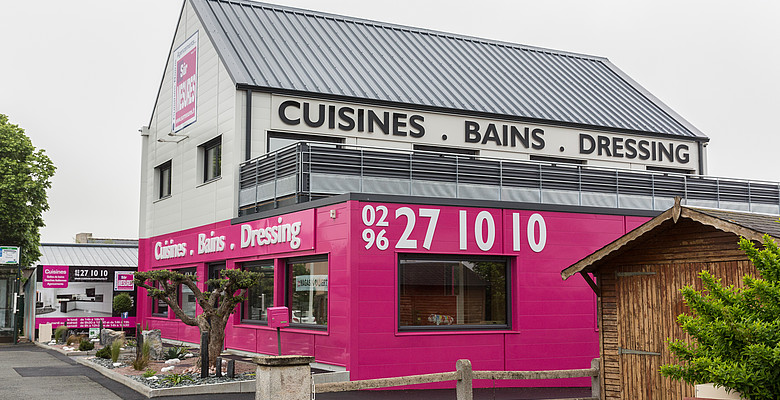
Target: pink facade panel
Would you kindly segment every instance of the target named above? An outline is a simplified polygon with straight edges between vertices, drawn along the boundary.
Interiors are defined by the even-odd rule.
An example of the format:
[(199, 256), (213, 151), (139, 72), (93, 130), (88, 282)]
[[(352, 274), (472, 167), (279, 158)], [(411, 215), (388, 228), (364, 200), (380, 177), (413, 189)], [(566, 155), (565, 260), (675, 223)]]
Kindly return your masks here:
[[(313, 355), (317, 361), (347, 367), (353, 380), (453, 370), (456, 359), (470, 358), (475, 369), (505, 369), (526, 370), (586, 368), (599, 353), (594, 294), (583, 279), (562, 283), (560, 270), (615, 239), (648, 218), (558, 212), (347, 201), (339, 204), (233, 225), (229, 221), (141, 241), (141, 269), (197, 266), (200, 275), (205, 273), (208, 262), (227, 261), (228, 268), (239, 267), (250, 260), (264, 260), (275, 265), (275, 305), (286, 303), (285, 261), (314, 256), (327, 260), (327, 328), (313, 330), (294, 325), (281, 331), (283, 354)], [(438, 260), (453, 260), (487, 257), (491, 260), (503, 260), (508, 265), (506, 322), (495, 326), (461, 327), (456, 317), (444, 314), (427, 315), (429, 323), (455, 324), (454, 328), (437, 325), (418, 329), (413, 326), (401, 326), (399, 260), (419, 257)], [(227, 330), (226, 347), (267, 354), (276, 354), (276, 331), (260, 324), (247, 324), (236, 314)], [(301, 244), (294, 250), (285, 242), (262, 246), (247, 246), (247, 233), (300, 221), (300, 228), (283, 232), (295, 232)], [(140, 301), (139, 313), (168, 338), (197, 342), (197, 328), (184, 326), (173, 318), (148, 318), (150, 303)], [(224, 250), (197, 254), (199, 234), (207, 238), (224, 237)], [(529, 386), (589, 385), (586, 378), (561, 381), (512, 382)], [(185, 256), (161, 259), (158, 243), (167, 246), (185, 244)], [(269, 234), (252, 233), (256, 240)]]

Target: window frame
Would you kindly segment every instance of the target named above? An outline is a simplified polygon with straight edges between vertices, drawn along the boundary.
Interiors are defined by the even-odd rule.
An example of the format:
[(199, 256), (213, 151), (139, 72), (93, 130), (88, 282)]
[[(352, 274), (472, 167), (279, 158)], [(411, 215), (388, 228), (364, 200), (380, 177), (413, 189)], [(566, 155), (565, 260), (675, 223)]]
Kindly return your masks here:
[[(157, 198), (158, 200), (167, 198), (172, 196), (172, 160), (169, 160), (155, 167), (156, 172), (157, 184)], [(164, 177), (167, 173), (167, 186), (166, 188)]]
[[(290, 327), (294, 327), (300, 329), (305, 329), (323, 331), (328, 331), (328, 322), (330, 318), (330, 300), (329, 296), (330, 288), (330, 263), (328, 255), (318, 255), (316, 256), (310, 256), (295, 258), (291, 258), (284, 260), (284, 297), (283, 302), (284, 306), (288, 307), (290, 320)], [(296, 323), (292, 322), (293, 317), (292, 300), (291, 282), (292, 274), (290, 265), (300, 263), (313, 263), (316, 262), (323, 262), (327, 263), (328, 286), (328, 296), (325, 309), (326, 317), (326, 321), (325, 325), (304, 323)]]
[[(255, 261), (243, 263), (241, 266), (241, 270), (247, 270), (247, 268), (256, 268), (259, 270), (270, 267), (271, 270), (274, 275), (271, 278), (273, 290), (276, 286), (276, 273), (273, 260), (261, 260), (259, 261)], [(247, 318), (246, 314), (249, 303), (249, 290), (247, 290), (247, 299), (241, 303), (240, 312), (240, 322), (243, 324), (266, 325), (268, 324), (267, 318), (263, 319), (261, 314), (261, 319), (255, 319)], [(272, 293), (272, 306), (276, 306), (275, 301), (275, 289)], [(259, 281), (257, 286), (261, 285)]]
[[(165, 302), (166, 310), (164, 313), (160, 312), (155, 312), (159, 310), (159, 302), (163, 300), (155, 298), (151, 298), (151, 311), (150, 313), (151, 317), (164, 318), (170, 318), (170, 306)], [(159, 282), (155, 282), (154, 285), (157, 289), (161, 289)]]
[[(431, 331), (438, 332), (471, 331), (512, 331), (512, 299), (514, 295), (512, 281), (513, 261), (511, 257), (501, 256), (478, 255), (464, 254), (430, 254), (408, 253), (399, 253), (397, 259), (396, 271), (397, 287), (396, 310), (397, 315), (396, 322), (398, 332), (404, 333), (409, 332), (427, 332)], [(506, 324), (440, 325), (415, 325), (405, 326), (401, 325), (401, 301), (402, 293), (401, 270), (401, 263), (403, 260), (440, 261), (473, 261), (504, 262), (506, 275), (505, 279), (506, 301), (505, 307), (506, 319)]]
[[(202, 183), (207, 183), (215, 180), (221, 178), (222, 150), (222, 136), (220, 135), (199, 146), (202, 152)], [(214, 165), (210, 165), (209, 161), (210, 157), (209, 155), (212, 150), (216, 151), (216, 171), (213, 176), (209, 176), (209, 171), (213, 172)]]

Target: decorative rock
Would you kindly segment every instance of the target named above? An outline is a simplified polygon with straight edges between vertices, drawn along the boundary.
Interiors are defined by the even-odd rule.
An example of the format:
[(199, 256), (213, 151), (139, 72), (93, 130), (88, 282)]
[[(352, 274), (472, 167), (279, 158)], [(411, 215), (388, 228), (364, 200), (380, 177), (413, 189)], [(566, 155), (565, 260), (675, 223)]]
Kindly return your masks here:
[(159, 377), (155, 376), (149, 376), (151, 377), (147, 377), (146, 379), (152, 381), (159, 379)]
[(148, 330), (142, 331), (143, 343), (148, 343), (150, 347), (150, 353), (149, 355), (151, 359), (158, 360), (163, 358), (163, 346), (161, 336), (161, 332), (158, 328), (154, 330)]
[(177, 358), (176, 358), (172, 359), (170, 359), (165, 361), (165, 364), (170, 364), (168, 365), (177, 364), (181, 362), (181, 360)]
[(123, 364), (118, 362), (116, 363), (111, 364), (115, 367), (119, 367), (123, 365)]
[(161, 368), (161, 372), (167, 372), (173, 370), (175, 367), (175, 365), (171, 365), (171, 366)]
[(189, 358), (194, 357), (194, 354), (192, 353), (188, 353), (184, 355), (185, 358)]
[(101, 340), (104, 344), (104, 347), (111, 347), (112, 343), (117, 340), (122, 340), (124, 343), (125, 337), (124, 332), (116, 331), (109, 329), (103, 329), (101, 332)]

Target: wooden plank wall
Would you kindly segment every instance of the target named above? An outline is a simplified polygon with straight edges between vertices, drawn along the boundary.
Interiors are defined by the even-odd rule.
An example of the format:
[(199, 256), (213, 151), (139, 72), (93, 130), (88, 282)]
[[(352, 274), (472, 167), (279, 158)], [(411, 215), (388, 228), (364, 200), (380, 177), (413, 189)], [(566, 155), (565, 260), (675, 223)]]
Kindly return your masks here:
[[(673, 361), (666, 343), (667, 338), (687, 339), (677, 324), (676, 317), (687, 310), (679, 291), (687, 284), (702, 289), (698, 273), (705, 268), (728, 284), (741, 285), (744, 274), (758, 274), (755, 269), (738, 247), (738, 236), (687, 220), (682, 220), (677, 224), (636, 241), (630, 249), (624, 248), (620, 256), (605, 262), (598, 271), (598, 279), (602, 292), (599, 302), (599, 326), (603, 371), (602, 378), (602, 399), (680, 399), (694, 394), (692, 386), (659, 376), (658, 367)], [(643, 347), (648, 351), (661, 352), (661, 356), (618, 354), (620, 348)], [(656, 275), (644, 275), (616, 278), (617, 271), (628, 272), (656, 272)], [(641, 336), (645, 342), (640, 344), (635, 341)], [(618, 279), (627, 280), (618, 285)], [(618, 293), (621, 288), (627, 293)]]

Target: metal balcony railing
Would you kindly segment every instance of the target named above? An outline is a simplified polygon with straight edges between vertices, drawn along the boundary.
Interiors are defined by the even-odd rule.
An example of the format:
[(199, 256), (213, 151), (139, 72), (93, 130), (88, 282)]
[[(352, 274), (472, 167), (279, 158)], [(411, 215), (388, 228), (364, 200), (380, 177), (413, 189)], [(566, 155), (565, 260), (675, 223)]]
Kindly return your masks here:
[(651, 210), (665, 210), (673, 205), (675, 196), (680, 196), (686, 205), (775, 214), (780, 213), (780, 183), (753, 181), (702, 176), (602, 168), (571, 164), (491, 159), (473, 156), (305, 142), (300, 142), (245, 162), (240, 166), (239, 215), (349, 192), (522, 202), (597, 207)]

